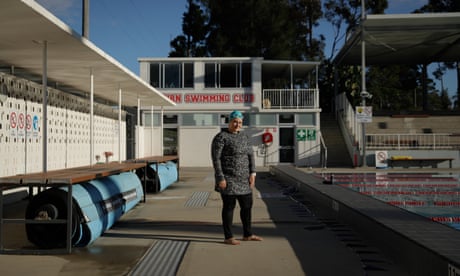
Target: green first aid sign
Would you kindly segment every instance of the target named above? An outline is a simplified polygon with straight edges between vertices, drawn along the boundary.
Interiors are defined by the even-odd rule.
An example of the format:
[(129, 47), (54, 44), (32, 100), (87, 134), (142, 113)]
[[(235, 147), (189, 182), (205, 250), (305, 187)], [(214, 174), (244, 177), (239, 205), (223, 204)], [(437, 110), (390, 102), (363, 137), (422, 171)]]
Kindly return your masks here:
[(305, 129), (297, 129), (297, 133), (296, 135), (297, 141), (306, 141), (306, 139), (307, 133)]
[(297, 141), (305, 141), (310, 140), (308, 141), (316, 140), (316, 130), (314, 129), (297, 129), (297, 131), (296, 135)]

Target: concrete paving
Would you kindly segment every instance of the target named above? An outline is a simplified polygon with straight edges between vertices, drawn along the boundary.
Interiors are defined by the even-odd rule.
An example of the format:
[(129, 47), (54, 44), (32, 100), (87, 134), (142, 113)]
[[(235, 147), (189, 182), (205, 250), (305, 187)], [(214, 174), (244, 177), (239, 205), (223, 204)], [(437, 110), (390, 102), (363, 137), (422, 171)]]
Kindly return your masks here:
[[(267, 171), (258, 173), (254, 197), (253, 220), (253, 231), (265, 240), (261, 242), (243, 242), (236, 246), (224, 244), (220, 218), (221, 202), (219, 194), (213, 191), (213, 171), (209, 168), (180, 168), (180, 181), (159, 194), (148, 194), (146, 202), (140, 204), (123, 216), (121, 220), (89, 246), (82, 248), (74, 248), (71, 254), (55, 255), (0, 255), (0, 275), (7, 275), (166, 275), (314, 275), (407, 275), (377, 248), (364, 240), (346, 226), (317, 216), (311, 209), (300, 202), (289, 186), (283, 184)], [(4, 239), (9, 240), (13, 246), (29, 247), (22, 226), (8, 224)], [(242, 232), (237, 206), (234, 222), (234, 235), (241, 238)], [(6, 215), (23, 211), (25, 203), (8, 205)]]

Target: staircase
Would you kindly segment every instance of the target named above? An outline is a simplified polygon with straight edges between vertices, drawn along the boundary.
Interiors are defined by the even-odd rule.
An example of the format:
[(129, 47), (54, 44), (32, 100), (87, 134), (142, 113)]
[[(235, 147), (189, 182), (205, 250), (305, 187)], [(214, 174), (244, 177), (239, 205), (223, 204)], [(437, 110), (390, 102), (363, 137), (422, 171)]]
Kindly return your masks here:
[(327, 167), (330, 168), (339, 168), (337, 167), (348, 168), (353, 167), (353, 162), (348, 152), (345, 141), (337, 121), (333, 116), (333, 114), (327, 113), (323, 114), (323, 112), (320, 116), (320, 120), (321, 132), (325, 143), (327, 148)]

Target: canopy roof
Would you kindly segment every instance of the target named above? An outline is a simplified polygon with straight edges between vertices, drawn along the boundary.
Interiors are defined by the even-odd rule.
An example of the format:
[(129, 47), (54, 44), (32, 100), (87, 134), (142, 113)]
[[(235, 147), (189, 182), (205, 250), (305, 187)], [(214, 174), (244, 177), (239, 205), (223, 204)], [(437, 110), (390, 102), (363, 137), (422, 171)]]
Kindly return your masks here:
[(42, 81), (44, 58), (44, 45), (46, 40), (47, 48), (46, 55), (48, 84), (56, 84), (61, 90), (73, 93), (89, 93), (91, 84), (90, 79), (91, 71), (94, 77), (94, 91), (95, 97), (107, 100), (111, 102), (116, 102), (118, 98), (118, 91), (122, 90), (122, 104), (128, 106), (136, 106), (139, 97), (144, 105), (163, 106), (170, 106), (175, 104), (143, 80), (85, 38), (81, 36), (33, 0), (2, 0), (2, 7), (0, 11), (0, 67), (5, 68), (14, 67), (14, 74), (41, 83)]
[[(366, 58), (366, 64), (428, 64), (432, 62), (439, 62), (460, 61), (460, 13), (433, 13), (431, 14), (403, 14), (381, 15), (369, 15), (362, 23), (364, 34)], [(348, 64), (352, 65), (361, 63), (361, 38), (363, 30), (359, 27), (350, 35), (345, 44), (335, 58), (333, 63), (340, 64)]]

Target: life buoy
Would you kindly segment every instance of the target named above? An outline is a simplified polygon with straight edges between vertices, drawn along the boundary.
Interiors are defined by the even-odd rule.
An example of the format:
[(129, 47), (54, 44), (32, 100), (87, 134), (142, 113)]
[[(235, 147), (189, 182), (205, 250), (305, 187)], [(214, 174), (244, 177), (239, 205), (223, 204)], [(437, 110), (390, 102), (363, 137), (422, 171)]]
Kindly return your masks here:
[(262, 136), (262, 140), (263, 144), (265, 144), (267, 146), (271, 145), (273, 141), (273, 135), (269, 132), (264, 132)]

